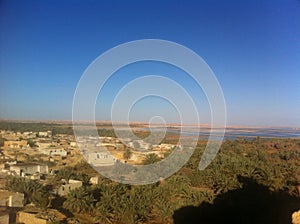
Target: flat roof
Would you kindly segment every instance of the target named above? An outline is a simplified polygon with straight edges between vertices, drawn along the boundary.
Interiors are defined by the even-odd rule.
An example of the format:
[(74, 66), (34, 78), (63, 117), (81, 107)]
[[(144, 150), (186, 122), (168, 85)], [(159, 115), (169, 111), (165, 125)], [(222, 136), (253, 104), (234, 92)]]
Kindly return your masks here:
[(26, 167), (31, 166), (35, 166), (39, 165), (43, 166), (47, 166), (47, 164), (32, 163), (21, 163), (17, 164), (13, 164), (9, 166), (25, 167), (28, 166)]
[(7, 190), (0, 190), (0, 200), (6, 199), (7, 198), (11, 195), (24, 195), (22, 193), (9, 191)]

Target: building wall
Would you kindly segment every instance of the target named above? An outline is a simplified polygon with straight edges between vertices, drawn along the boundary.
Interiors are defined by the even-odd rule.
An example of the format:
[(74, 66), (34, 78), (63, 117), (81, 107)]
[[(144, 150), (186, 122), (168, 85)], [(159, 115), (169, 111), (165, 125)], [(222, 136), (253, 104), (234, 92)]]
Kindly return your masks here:
[[(12, 192), (5, 190), (0, 190), (0, 206), (9, 207), (23, 207), (24, 199), (24, 194), (16, 192)], [(0, 223), (1, 224), (1, 221)]]
[[(20, 166), (18, 165), (14, 165), (10, 166), (10, 171), (14, 171), (17, 175), (24, 176), (25, 174), (32, 175), (36, 173), (37, 172), (41, 173), (46, 174), (50, 171), (48, 171), (48, 167), (47, 165), (43, 165), (37, 164), (35, 165), (27, 165), (29, 166), (24, 165)], [(24, 175), (21, 175), (22, 174)]]
[(52, 142), (37, 142), (36, 144), (40, 149), (50, 147), (52, 144)]
[(9, 224), (9, 213), (4, 213), (6, 214), (0, 214), (0, 223), (3, 224)]
[(36, 213), (29, 213), (20, 211), (20, 212), (17, 213), (17, 223), (32, 224), (46, 224), (48, 223), (47, 220), (39, 218), (36, 217)]
[(48, 174), (49, 172), (48, 165), (39, 165), (38, 170), (39, 173)]
[(77, 146), (77, 142), (70, 142), (70, 146), (75, 147)]
[(38, 136), (41, 137), (47, 137), (48, 136), (48, 132), (38, 132)]
[(14, 172), (18, 175), (21, 176), (21, 171), (20, 173), (21, 169), (22, 168), (15, 166), (10, 166), (10, 171)]
[(11, 148), (19, 148), (26, 147), (28, 145), (26, 140), (23, 140), (19, 141), (4, 141), (4, 147)]
[(62, 148), (48, 148), (41, 151), (44, 154), (52, 156), (57, 155), (62, 156), (64, 156), (62, 157), (67, 156), (67, 152)]
[(100, 177), (98, 176), (94, 176), (96, 177), (91, 177), (90, 179), (90, 183), (94, 185), (95, 185), (99, 184), (100, 180)]
[(116, 160), (112, 155), (106, 153), (102, 153), (101, 152), (97, 153), (88, 153), (87, 158), (88, 156), (88, 163), (89, 163), (95, 166), (105, 166), (114, 165), (114, 164)]
[(58, 195), (63, 196), (68, 195), (70, 191), (80, 187), (82, 187), (82, 181), (74, 180), (69, 180), (69, 183), (67, 184), (62, 185), (58, 190)]
[(15, 193), (9, 196), (9, 201), (8, 206), (11, 207), (23, 207), (24, 201), (24, 194), (20, 193), (16, 192), (18, 193)]

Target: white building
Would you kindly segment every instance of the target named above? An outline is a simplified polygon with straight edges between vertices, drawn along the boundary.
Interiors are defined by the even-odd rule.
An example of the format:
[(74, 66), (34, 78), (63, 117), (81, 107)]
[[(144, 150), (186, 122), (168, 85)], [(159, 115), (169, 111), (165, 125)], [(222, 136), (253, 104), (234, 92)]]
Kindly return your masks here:
[(52, 156), (59, 156), (66, 157), (67, 155), (67, 151), (62, 148), (52, 147), (49, 148), (41, 149), (40, 152), (47, 155)]
[(33, 175), (37, 173), (44, 174), (49, 174), (48, 165), (44, 164), (26, 163), (22, 163), (24, 164), (16, 164), (10, 165), (9, 170), (19, 176), (26, 177), (24, 176), (29, 176)]
[(115, 164), (116, 160), (117, 159), (110, 154), (106, 152), (90, 152), (85, 155), (88, 163), (94, 166), (110, 166)]
[(70, 146), (75, 147), (77, 146), (77, 142), (70, 142)]
[(39, 132), (38, 131), (38, 136), (41, 137), (52, 137), (52, 131), (46, 131), (42, 132), (43, 131)]
[(61, 196), (65, 196), (65, 195), (69, 194), (70, 191), (80, 187), (82, 187), (82, 181), (70, 179), (68, 182), (69, 183), (64, 183), (64, 184), (60, 186), (57, 192), (57, 194)]
[(54, 143), (50, 142), (36, 142), (36, 144), (40, 149), (45, 148), (51, 147), (50, 146)]
[(101, 177), (99, 176), (95, 176), (90, 178), (90, 183), (94, 185), (96, 185), (100, 183)]
[(161, 143), (163, 144), (158, 145), (159, 148), (169, 150), (173, 150), (176, 146), (171, 144), (167, 144)]

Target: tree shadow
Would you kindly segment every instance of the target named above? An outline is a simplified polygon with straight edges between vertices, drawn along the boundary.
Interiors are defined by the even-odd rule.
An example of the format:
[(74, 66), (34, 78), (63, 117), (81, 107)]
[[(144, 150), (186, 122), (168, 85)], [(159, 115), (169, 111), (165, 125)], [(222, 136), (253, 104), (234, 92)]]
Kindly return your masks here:
[(66, 209), (63, 208), (63, 204), (66, 199), (65, 198), (60, 196), (56, 196), (52, 201), (51, 204), (51, 208), (56, 209), (67, 217), (67, 218), (74, 217), (73, 213), (72, 213)]
[(239, 181), (243, 184), (243, 189), (233, 190), (221, 195), (215, 199), (213, 204), (203, 203), (197, 207), (191, 206), (183, 207), (175, 211), (173, 216), (174, 224), (215, 224), (219, 223), (242, 224), (292, 224), (292, 213), (300, 209), (300, 198), (295, 196), (294, 197), (284, 192), (272, 192), (265, 186), (257, 183), (251, 179), (243, 177), (239, 177)]

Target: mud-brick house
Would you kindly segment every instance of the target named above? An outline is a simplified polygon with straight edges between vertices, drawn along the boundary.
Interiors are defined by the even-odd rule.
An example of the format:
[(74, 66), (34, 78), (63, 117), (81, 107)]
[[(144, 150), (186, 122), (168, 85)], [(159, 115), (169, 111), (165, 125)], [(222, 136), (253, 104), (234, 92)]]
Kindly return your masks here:
[(87, 153), (86, 157), (89, 164), (92, 164), (94, 166), (111, 166), (115, 164), (117, 159), (110, 154), (106, 152), (89, 152), (91, 153)]
[(0, 190), (0, 206), (11, 207), (23, 207), (24, 203), (24, 195), (23, 193), (13, 192), (5, 190)]
[(82, 181), (70, 179), (67, 183), (65, 183), (58, 188), (57, 193), (57, 194), (61, 196), (65, 196), (65, 195), (69, 194), (70, 191), (80, 187), (82, 187)]
[(67, 155), (67, 151), (62, 148), (54, 147), (48, 147), (50, 148), (41, 149), (40, 152), (46, 155), (53, 156), (57, 156), (66, 157)]
[(18, 209), (24, 206), (24, 193), (12, 192), (5, 190), (0, 190), (0, 224), (9, 224), (16, 223), (16, 214)]
[(21, 140), (19, 141), (4, 141), (4, 148), (14, 148), (18, 149), (22, 148), (27, 147), (29, 146), (26, 140)]
[(41, 174), (49, 174), (48, 165), (44, 164), (30, 163), (17, 163), (19, 164), (14, 164), (9, 166), (10, 171), (15, 173), (17, 175), (23, 177), (27, 176), (31, 176), (38, 173)]
[(66, 216), (54, 209), (49, 209), (46, 211), (36, 208), (31, 208), (29, 207), (22, 211), (20, 211), (18, 212), (16, 218), (17, 223), (30, 224), (50, 224), (54, 222), (56, 222), (60, 223), (67, 218), (66, 217)]

